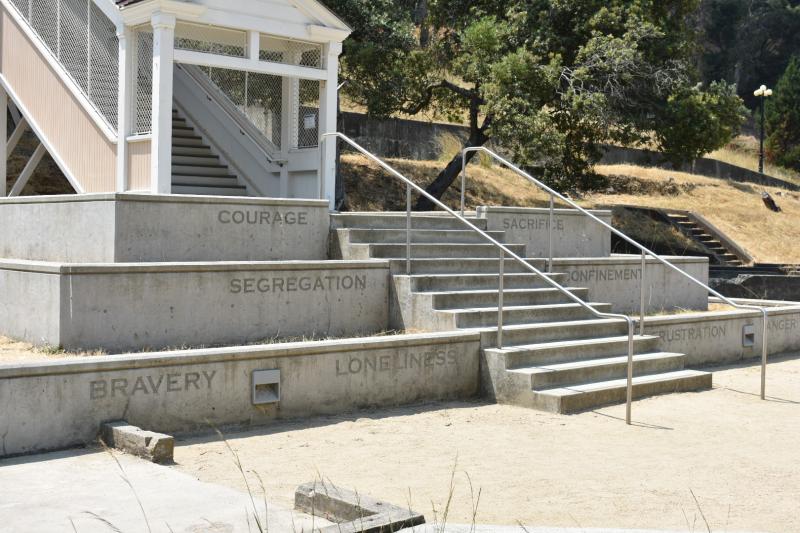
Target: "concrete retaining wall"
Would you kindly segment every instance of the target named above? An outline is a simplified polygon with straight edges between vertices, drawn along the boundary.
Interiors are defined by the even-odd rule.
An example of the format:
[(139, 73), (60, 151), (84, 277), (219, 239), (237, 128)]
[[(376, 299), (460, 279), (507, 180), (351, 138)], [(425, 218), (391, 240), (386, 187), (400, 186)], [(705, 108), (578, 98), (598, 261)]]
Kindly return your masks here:
[[(528, 257), (547, 257), (549, 253), (549, 209), (538, 208), (490, 207), (478, 207), (478, 217), (487, 219), (487, 229), (491, 231), (506, 231), (506, 242), (525, 244)], [(554, 228), (553, 243), (554, 257), (600, 257), (609, 256), (611, 251), (611, 235), (609, 230), (578, 211), (569, 209), (554, 209)], [(604, 221), (611, 225), (611, 210), (591, 211)]]
[(54, 263), (0, 260), (0, 333), (37, 344), (48, 344), (74, 350), (101, 348), (111, 352), (142, 349), (258, 342), (276, 336), (306, 335), (337, 336), (372, 333), (384, 330), (388, 327), (388, 297), (389, 267), (386, 261), (206, 263), (95, 264), (69, 265)]
[[(699, 314), (683, 314), (659, 317), (649, 317), (645, 319), (645, 333), (661, 337), (660, 349), (664, 351), (683, 353), (687, 355), (687, 365), (695, 366), (727, 364), (761, 356), (763, 321), (761, 313), (757, 311), (741, 310), (733, 310)], [(769, 318), (768, 354), (778, 354), (800, 350), (800, 311), (776, 311)]]
[(0, 199), (0, 257), (40, 261), (75, 262), (109, 262), (307, 260), (327, 259), (329, 216), (327, 201), (304, 200), (134, 194), (127, 193), (66, 196), (47, 196)]
[[(257, 346), (137, 355), (109, 356), (70, 361), (0, 367), (0, 456), (28, 453), (82, 444), (94, 440), (101, 422), (122, 419), (149, 430), (169, 433), (208, 430), (213, 426), (259, 424), (278, 418), (340, 413), (363, 407), (389, 406), (411, 402), (468, 398), (478, 394), (479, 334), (448, 333), (263, 346)], [(279, 369), (280, 402), (254, 405), (252, 385), (255, 371)]]
[[(640, 256), (613, 255), (608, 258), (589, 258), (555, 259), (553, 268), (554, 272), (566, 273), (567, 277), (562, 283), (574, 287), (588, 287), (590, 302), (611, 303), (614, 313), (638, 313), (640, 308), (641, 260)], [(706, 310), (708, 303), (708, 295), (705, 289), (653, 259), (649, 259), (646, 264), (645, 273), (645, 298), (648, 312), (677, 309)], [(665, 259), (704, 283), (708, 283), (708, 259), (697, 257), (678, 257), (670, 256)]]

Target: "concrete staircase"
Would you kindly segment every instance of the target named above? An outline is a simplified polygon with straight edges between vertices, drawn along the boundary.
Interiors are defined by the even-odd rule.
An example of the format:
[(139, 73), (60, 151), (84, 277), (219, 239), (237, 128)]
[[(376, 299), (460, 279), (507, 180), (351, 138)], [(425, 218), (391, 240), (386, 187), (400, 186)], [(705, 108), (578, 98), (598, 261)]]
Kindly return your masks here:
[(173, 148), (172, 157), (172, 192), (178, 194), (233, 196), (247, 196), (247, 190), (230, 171), (227, 165), (223, 164), (211, 148), (179, 112), (173, 108), (172, 120), (173, 136), (172, 144)]
[(665, 212), (666, 215), (671, 224), (685, 235), (705, 248), (715, 259), (717, 264), (728, 266), (743, 266), (743, 262), (739, 256), (729, 249), (716, 237), (712, 235), (688, 214)]
[[(627, 367), (627, 324), (609, 319), (600, 319), (515, 261), (506, 259), (504, 281), (503, 348), (497, 348), (499, 257), (497, 249), (456, 219), (438, 214), (415, 214), (413, 218), (411, 275), (406, 274), (406, 219), (404, 213), (351, 213), (332, 215), (331, 256), (347, 259), (381, 258), (390, 260), (393, 274), (392, 325), (397, 328), (443, 331), (457, 329), (477, 330), (481, 332), (483, 389), (497, 401), (562, 413), (575, 412), (625, 400)], [(658, 337), (637, 335), (634, 339), (634, 396), (639, 397), (670, 392), (706, 389), (711, 387), (711, 374), (684, 369), (684, 354), (664, 353), (658, 350)], [(567, 287), (569, 291), (586, 301), (589, 290), (581, 287)], [(513, 252), (524, 256), (525, 246), (506, 244)], [(600, 302), (591, 304), (600, 311), (611, 311), (611, 305)], [(469, 218), (472, 223), (485, 230), (485, 219)], [(544, 271), (544, 260), (528, 259), (531, 264)], [(495, 239), (505, 243), (505, 232), (490, 232)], [(547, 274), (563, 285), (565, 277), (562, 273)]]

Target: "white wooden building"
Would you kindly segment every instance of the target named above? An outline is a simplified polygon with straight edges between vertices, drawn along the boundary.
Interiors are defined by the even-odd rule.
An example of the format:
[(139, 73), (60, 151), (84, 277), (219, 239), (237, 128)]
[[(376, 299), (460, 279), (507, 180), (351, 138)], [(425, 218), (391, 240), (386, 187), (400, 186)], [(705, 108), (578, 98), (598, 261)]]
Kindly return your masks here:
[(6, 171), (6, 157), (0, 157), (0, 185), (7, 183), (11, 195), (18, 195), (46, 151), (51, 155), (78, 193), (139, 191), (157, 194), (197, 194), (334, 199), (335, 155), (332, 142), (320, 153), (320, 133), (336, 131), (337, 62), (350, 28), (316, 0), (115, 0), (0, 0), (0, 108), (11, 112), (0, 114), (0, 146), (10, 155), (24, 130), (31, 128), (41, 143), (13, 185)]

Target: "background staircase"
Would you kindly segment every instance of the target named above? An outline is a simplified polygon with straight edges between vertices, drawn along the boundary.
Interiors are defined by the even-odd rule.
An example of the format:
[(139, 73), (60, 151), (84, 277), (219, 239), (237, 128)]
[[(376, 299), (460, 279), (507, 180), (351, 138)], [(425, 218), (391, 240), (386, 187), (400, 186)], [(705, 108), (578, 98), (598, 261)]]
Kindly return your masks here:
[(703, 246), (715, 260), (715, 263), (726, 266), (743, 266), (744, 262), (734, 251), (730, 249), (717, 237), (713, 235), (705, 228), (701, 224), (691, 213), (682, 213), (666, 212), (665, 214), (671, 224), (688, 237)]
[(231, 173), (227, 165), (221, 162), (219, 157), (181, 114), (178, 110), (173, 109), (172, 116), (172, 193), (179, 194), (233, 196), (248, 196), (247, 188), (241, 184), (236, 176)]
[[(393, 326), (409, 329), (447, 330), (458, 329), (477, 330), (481, 332), (483, 389), (497, 401), (563, 413), (579, 411), (625, 400), (627, 367), (627, 324), (609, 319), (600, 319), (515, 261), (506, 259), (504, 282), (503, 348), (497, 348), (497, 333), (499, 281), (499, 251), (454, 218), (433, 214), (414, 214), (412, 227), (412, 274), (405, 274), (406, 214), (349, 213), (332, 215), (332, 254), (347, 259), (381, 258), (390, 260), (394, 279)], [(634, 396), (639, 397), (670, 392), (706, 389), (711, 387), (711, 373), (684, 369), (685, 355), (658, 351), (658, 337), (637, 335), (634, 339)], [(567, 287), (572, 293), (586, 301), (588, 289), (580, 287)], [(507, 244), (512, 251), (524, 256), (524, 245)], [(598, 311), (611, 311), (609, 303), (592, 303)], [(528, 259), (539, 270), (545, 269), (542, 259)], [(486, 220), (471, 218), (472, 223), (485, 230)], [(497, 241), (505, 242), (504, 232), (490, 232)], [(560, 283), (566, 279), (562, 273), (547, 274)]]

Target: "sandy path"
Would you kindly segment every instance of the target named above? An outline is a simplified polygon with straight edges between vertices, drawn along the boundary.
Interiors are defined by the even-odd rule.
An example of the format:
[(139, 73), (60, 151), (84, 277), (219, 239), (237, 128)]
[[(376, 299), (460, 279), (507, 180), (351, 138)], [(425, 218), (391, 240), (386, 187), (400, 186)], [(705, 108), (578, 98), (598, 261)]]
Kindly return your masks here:
[[(667, 395), (634, 403), (635, 426), (625, 427), (623, 405), (572, 416), (559, 416), (520, 408), (474, 403), (454, 403), (360, 413), (360, 418), (338, 417), (275, 425), (267, 429), (228, 436), (246, 468), (262, 474), (270, 497), (290, 506), (294, 487), (319, 475), (342, 485), (401, 504), (408, 501), (432, 521), (431, 501), (440, 509), (446, 499), (453, 462), (459, 456), (450, 522), (468, 522), (471, 502), (466, 472), (481, 491), (478, 523), (584, 527), (641, 527), (707, 530), (690, 490), (694, 493), (713, 531), (739, 530), (800, 532), (800, 358), (776, 362), (770, 366), (769, 393), (773, 401), (758, 400), (758, 366), (715, 372), (715, 389), (705, 393)], [(242, 483), (224, 446), (210, 438), (181, 441), (176, 451), (177, 467), (204, 480), (242, 488)]]

